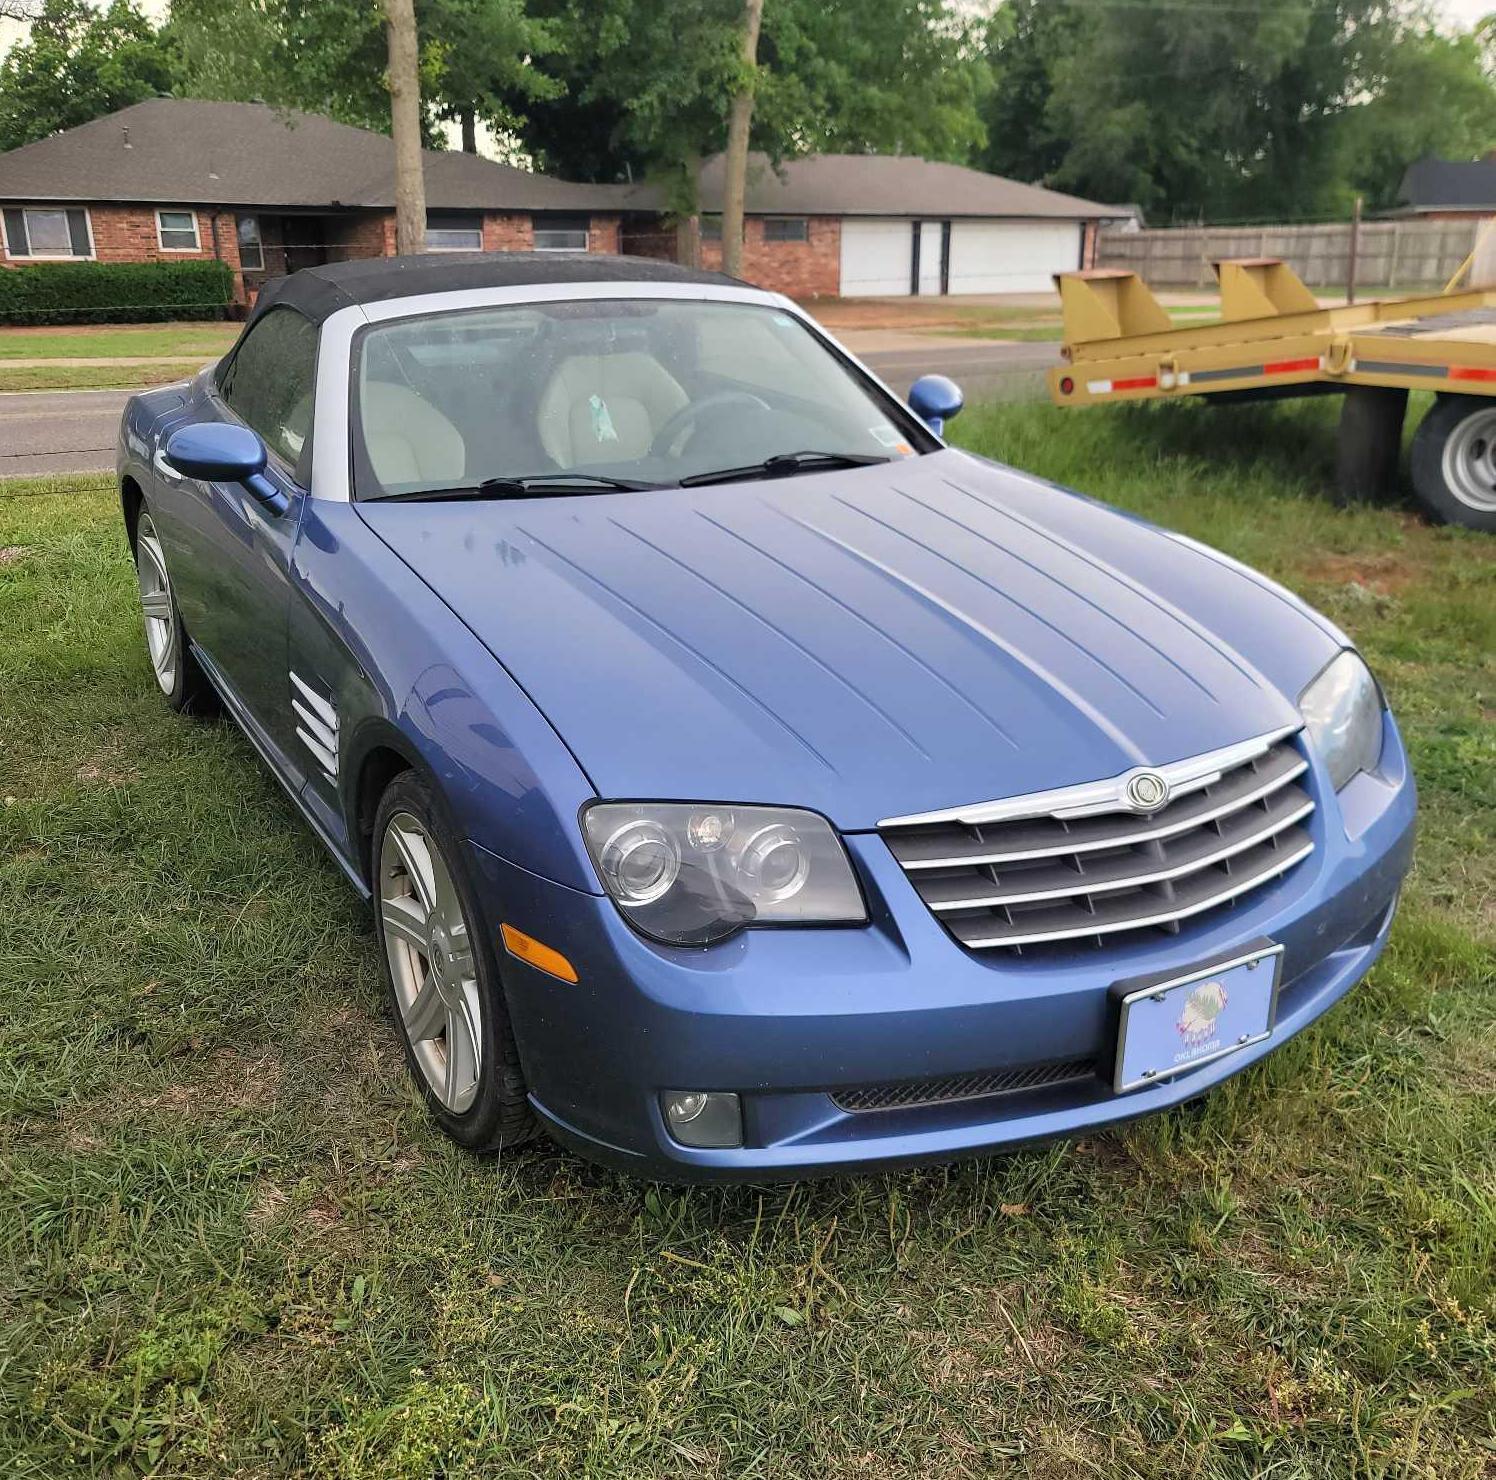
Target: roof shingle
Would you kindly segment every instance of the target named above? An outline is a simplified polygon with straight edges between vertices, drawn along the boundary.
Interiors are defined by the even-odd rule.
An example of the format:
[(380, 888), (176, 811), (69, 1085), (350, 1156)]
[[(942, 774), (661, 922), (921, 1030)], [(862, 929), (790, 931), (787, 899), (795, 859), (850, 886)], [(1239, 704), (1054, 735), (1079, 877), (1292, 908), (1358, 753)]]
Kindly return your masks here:
[[(827, 154), (788, 160), (776, 169), (765, 155), (751, 156), (746, 194), (746, 210), (752, 214), (1021, 218), (1079, 220), (1115, 218), (1116, 208), (962, 166), (912, 156)], [(701, 174), (701, 200), (704, 211), (721, 211), (724, 169), (721, 155), (706, 162)], [(629, 200), (640, 200), (646, 189), (639, 189)]]
[(1408, 167), (1401, 182), (1399, 197), (1410, 210), (1496, 209), (1496, 159), (1487, 158), (1477, 161), (1449, 161), (1430, 156), (1419, 160)]
[[(316, 115), (277, 109), (261, 104), (158, 97), (0, 155), (0, 198), (14, 200), (114, 201), (295, 208), (394, 206), (393, 144), (389, 137)], [(427, 203), (432, 208), (577, 211), (618, 209), (627, 187), (570, 183), (462, 153), (425, 151)]]

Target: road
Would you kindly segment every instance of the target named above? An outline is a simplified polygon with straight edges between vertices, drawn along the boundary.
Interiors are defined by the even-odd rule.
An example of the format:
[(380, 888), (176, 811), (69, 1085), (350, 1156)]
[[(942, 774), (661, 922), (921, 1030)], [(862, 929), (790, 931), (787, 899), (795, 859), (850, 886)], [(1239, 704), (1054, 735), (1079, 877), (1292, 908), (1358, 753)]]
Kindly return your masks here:
[[(122, 409), (131, 392), (126, 390), (0, 393), (0, 477), (110, 470), (113, 466), (115, 439)], [(1049, 343), (996, 343), (930, 339), (918, 341), (914, 347), (870, 348), (858, 351), (866, 363), (902, 395), (920, 374), (939, 371), (959, 381), (970, 399), (1000, 391), (1013, 374), (1041, 371), (1057, 361), (1057, 347)]]

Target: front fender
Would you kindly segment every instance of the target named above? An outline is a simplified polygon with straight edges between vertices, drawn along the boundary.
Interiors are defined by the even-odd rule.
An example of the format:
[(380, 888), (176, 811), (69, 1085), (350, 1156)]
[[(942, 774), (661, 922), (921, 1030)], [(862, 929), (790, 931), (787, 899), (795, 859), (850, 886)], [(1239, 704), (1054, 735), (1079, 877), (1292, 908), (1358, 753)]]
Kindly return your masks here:
[(574, 889), (599, 892), (576, 820), (580, 807), (596, 793), (562, 740), (515, 680), (432, 590), (364, 524), (353, 505), (309, 499), (292, 569), (302, 599), (292, 612), (291, 657), (325, 685), (340, 718), (344, 743), (337, 794), (350, 854), (363, 870), (359, 833), (366, 769), (376, 750), (393, 750), (431, 777), (470, 840), (529, 871)]

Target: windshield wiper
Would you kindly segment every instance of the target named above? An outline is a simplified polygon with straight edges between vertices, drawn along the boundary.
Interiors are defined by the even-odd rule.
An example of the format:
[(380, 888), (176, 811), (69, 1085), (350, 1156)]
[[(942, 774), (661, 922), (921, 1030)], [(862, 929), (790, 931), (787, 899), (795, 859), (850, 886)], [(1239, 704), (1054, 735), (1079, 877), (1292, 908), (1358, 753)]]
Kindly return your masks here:
[(556, 472), (489, 478), (475, 485), (415, 491), (385, 495), (377, 501), (443, 501), (495, 499), (536, 495), (542, 496), (605, 491), (641, 491), (673, 486), (668, 484), (573, 472)]
[(679, 480), (682, 487), (702, 486), (711, 484), (788, 476), (796, 473), (888, 463), (891, 459), (884, 455), (807, 451), (800, 451), (775, 455), (754, 464), (690, 475)]

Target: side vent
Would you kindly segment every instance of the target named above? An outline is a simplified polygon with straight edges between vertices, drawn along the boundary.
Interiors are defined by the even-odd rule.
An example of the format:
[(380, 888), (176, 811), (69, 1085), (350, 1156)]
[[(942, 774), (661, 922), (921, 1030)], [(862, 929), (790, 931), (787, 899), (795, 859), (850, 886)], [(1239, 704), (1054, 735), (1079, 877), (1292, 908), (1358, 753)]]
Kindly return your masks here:
[(330, 784), (336, 785), (338, 768), (338, 713), (329, 699), (317, 693), (293, 671), (288, 673), (292, 688), (292, 706), (298, 720), (297, 737), (310, 754)]

